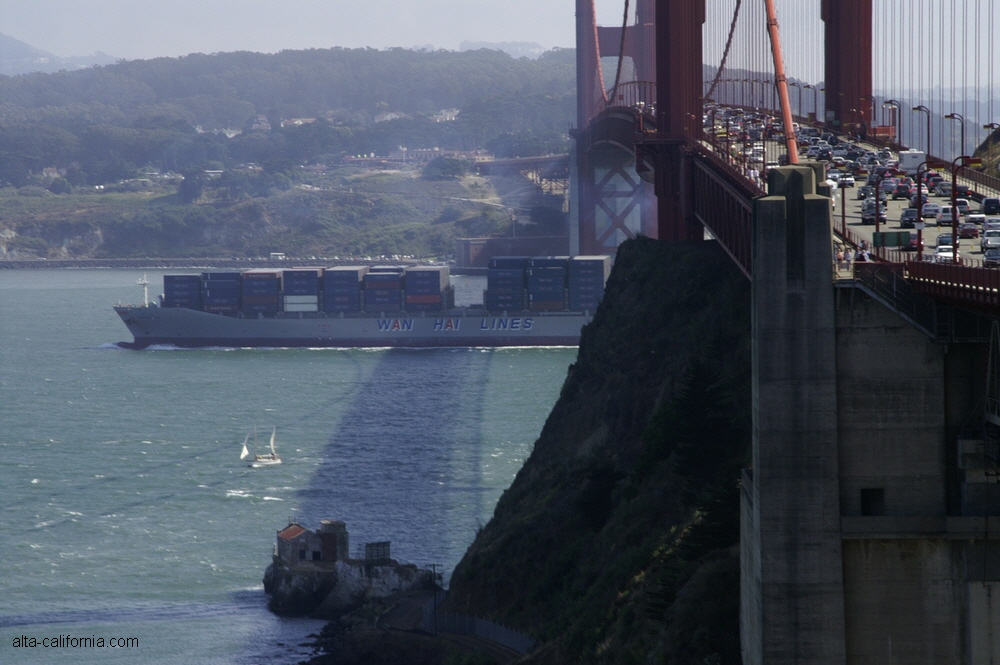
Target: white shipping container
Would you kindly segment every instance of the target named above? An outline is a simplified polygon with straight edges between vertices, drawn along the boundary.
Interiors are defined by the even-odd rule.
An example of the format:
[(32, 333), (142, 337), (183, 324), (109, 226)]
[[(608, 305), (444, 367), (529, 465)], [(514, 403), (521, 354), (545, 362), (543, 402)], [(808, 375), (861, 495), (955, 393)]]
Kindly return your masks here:
[(297, 296), (284, 296), (284, 301), (285, 305), (318, 304), (318, 295), (299, 295)]
[(315, 312), (319, 311), (317, 304), (286, 304), (283, 311), (288, 312)]

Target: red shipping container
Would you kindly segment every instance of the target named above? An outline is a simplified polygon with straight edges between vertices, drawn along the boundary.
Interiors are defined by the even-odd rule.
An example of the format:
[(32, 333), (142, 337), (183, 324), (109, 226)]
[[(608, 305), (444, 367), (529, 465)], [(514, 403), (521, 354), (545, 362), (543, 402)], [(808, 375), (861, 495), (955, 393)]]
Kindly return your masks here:
[(529, 309), (532, 311), (560, 311), (564, 309), (564, 305), (563, 301), (531, 301)]
[(441, 294), (436, 294), (434, 295), (407, 295), (404, 301), (408, 304), (437, 304), (442, 302)]

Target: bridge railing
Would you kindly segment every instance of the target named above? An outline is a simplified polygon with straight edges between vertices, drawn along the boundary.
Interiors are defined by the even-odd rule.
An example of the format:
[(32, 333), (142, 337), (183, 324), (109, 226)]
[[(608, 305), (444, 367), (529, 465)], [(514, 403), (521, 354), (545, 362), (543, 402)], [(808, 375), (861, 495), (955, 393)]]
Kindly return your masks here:
[(609, 98), (605, 107), (637, 107), (655, 113), (656, 95), (656, 82), (640, 81), (629, 81), (620, 83), (613, 99)]
[(910, 281), (918, 291), (932, 296), (946, 299), (950, 301), (982, 305), (993, 307), (1000, 307), (1000, 270), (953, 264), (909, 261), (905, 266)]

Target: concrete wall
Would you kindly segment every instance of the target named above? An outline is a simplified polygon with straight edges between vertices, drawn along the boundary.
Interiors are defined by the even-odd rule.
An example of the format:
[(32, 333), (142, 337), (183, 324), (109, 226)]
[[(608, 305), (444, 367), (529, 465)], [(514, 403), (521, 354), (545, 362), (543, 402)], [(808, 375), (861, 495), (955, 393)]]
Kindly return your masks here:
[(962, 579), (962, 544), (940, 538), (895, 538), (882, 539), (846, 540), (843, 547), (844, 565), (844, 585), (848, 662), (852, 665), (881, 665), (888, 664), (925, 665), (969, 662), (964, 658), (966, 634), (966, 586)]
[(836, 313), (836, 350), (841, 509), (843, 515), (862, 516), (861, 489), (884, 489), (884, 515), (944, 515), (946, 511), (944, 349), (883, 305), (869, 298), (859, 290), (838, 289)]

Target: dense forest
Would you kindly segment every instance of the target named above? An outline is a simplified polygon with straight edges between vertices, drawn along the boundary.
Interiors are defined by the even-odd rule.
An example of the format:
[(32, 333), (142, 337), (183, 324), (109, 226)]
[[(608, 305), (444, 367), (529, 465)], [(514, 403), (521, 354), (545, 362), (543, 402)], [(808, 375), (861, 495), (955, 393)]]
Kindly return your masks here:
[[(500, 51), (484, 50), (466, 52), (356, 49), (335, 48), (263, 54), (243, 52), (130, 61), (80, 71), (0, 77), (0, 181), (20, 188), (47, 166), (62, 169), (70, 186), (107, 184), (129, 178), (145, 165), (172, 172), (203, 168), (227, 168), (249, 161), (278, 172), (292, 164), (329, 163), (345, 155), (368, 154), (385, 155), (402, 144), (411, 148), (489, 149), (503, 156), (516, 143), (521, 155), (562, 148), (574, 113), (575, 52), (565, 49), (549, 51), (536, 60), (514, 59)], [(454, 121), (440, 122), (433, 116), (444, 109), (459, 109)], [(312, 124), (281, 126), (282, 119), (317, 118)]]

